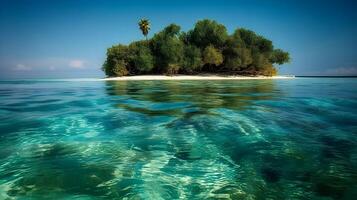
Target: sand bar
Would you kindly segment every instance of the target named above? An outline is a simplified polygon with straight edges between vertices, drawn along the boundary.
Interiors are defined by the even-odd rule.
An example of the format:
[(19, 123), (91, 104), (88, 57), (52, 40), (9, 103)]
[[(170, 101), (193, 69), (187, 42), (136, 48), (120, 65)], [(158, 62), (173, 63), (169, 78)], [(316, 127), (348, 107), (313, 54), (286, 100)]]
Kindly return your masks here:
[(241, 80), (260, 79), (292, 79), (296, 77), (292, 75), (276, 76), (235, 76), (215, 75), (176, 75), (172, 76), (160, 75), (136, 75), (134, 76), (113, 77), (108, 78), (104, 78), (103, 80), (114, 81), (118, 81), (139, 80)]

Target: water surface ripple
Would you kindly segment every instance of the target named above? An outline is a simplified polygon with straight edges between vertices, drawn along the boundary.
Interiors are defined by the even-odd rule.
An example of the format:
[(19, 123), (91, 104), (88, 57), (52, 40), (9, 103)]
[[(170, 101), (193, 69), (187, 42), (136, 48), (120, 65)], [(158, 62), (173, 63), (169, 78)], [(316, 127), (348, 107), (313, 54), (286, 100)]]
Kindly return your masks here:
[(0, 81), (0, 199), (137, 199), (306, 199), (354, 199), (357, 195), (357, 78), (297, 78), (293, 80), (161, 81), (68, 81), (64, 80)]

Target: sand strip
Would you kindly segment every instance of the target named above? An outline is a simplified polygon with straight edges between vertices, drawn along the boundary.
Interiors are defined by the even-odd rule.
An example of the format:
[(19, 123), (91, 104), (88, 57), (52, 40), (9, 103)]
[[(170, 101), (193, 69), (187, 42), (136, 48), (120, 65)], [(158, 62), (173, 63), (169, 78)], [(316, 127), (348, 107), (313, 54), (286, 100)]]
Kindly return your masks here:
[(296, 77), (292, 75), (280, 76), (233, 76), (213, 75), (176, 75), (172, 76), (160, 75), (137, 75), (135, 76), (131, 76), (115, 77), (105, 78), (102, 80), (115, 81), (113, 80), (118, 81), (139, 80), (241, 80), (260, 79), (292, 79)]

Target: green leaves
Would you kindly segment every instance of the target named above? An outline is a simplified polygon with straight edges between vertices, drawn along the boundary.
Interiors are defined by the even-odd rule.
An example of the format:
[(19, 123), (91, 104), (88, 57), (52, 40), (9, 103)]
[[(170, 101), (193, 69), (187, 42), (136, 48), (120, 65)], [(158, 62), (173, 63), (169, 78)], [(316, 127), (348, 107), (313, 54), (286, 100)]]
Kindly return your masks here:
[(127, 63), (123, 60), (118, 60), (115, 64), (113, 68), (113, 71), (114, 75), (119, 76), (124, 76), (128, 74), (128, 71), (126, 67)]
[(203, 52), (203, 60), (204, 64), (213, 65), (218, 66), (223, 63), (223, 56), (221, 52), (220, 52), (211, 45), (207, 47), (206, 47), (204, 51)]
[[(170, 72), (177, 71), (180, 67), (183, 61), (184, 43), (178, 38), (179, 34), (180, 28), (177, 24), (172, 24), (163, 29), (164, 30), (154, 35), (151, 41), (151, 49), (155, 57), (156, 62), (155, 63), (158, 71), (161, 72), (166, 73), (170, 68)], [(171, 70), (173, 67), (176, 70)]]
[(147, 19), (141, 19), (138, 23), (139, 27), (142, 32), (142, 33), (146, 38), (147, 36), (147, 35), (151, 27), (150, 26), (150, 21)]
[[(121, 68), (126, 68), (130, 57), (130, 52), (128, 46), (118, 44), (120, 45), (113, 46), (107, 50), (107, 57), (105, 62), (103, 65), (102, 69), (108, 77), (109, 76), (117, 76), (118, 74), (118, 69)], [(122, 73), (126, 75), (128, 74), (126, 73)], [(120, 64), (120, 68), (119, 66)]]
[(143, 74), (151, 72), (154, 67), (154, 58), (152, 54), (151, 50), (149, 47), (149, 43), (145, 41), (137, 41), (139, 42), (134, 42), (129, 45), (130, 55), (130, 61), (131, 65), (130, 66), (131, 70), (130, 71), (135, 74), (136, 73)]
[(195, 71), (199, 71), (201, 68), (203, 63), (201, 57), (201, 52), (199, 48), (193, 45), (186, 45), (184, 49), (184, 54), (182, 67), (185, 72), (191, 74)]
[[(225, 72), (237, 74), (270, 75), (275, 75), (277, 72), (272, 64), (283, 64), (290, 61), (289, 54), (280, 49), (274, 49), (273, 42), (248, 29), (240, 28), (236, 29), (231, 35), (228, 34), (225, 26), (213, 20), (204, 19), (197, 22), (192, 30), (185, 32), (180, 32), (180, 26), (174, 24), (170, 24), (161, 31), (155, 34), (150, 40), (133, 42), (127, 46), (119, 44), (112, 47), (107, 50), (107, 58), (102, 68), (107, 76), (121, 76), (129, 74), (138, 74), (161, 73), (170, 74), (183, 73), (190, 74), (200, 72)], [(147, 36), (150, 29), (150, 22), (146, 19), (141, 19), (138, 24), (144, 36)]]
[(226, 48), (224, 52), (225, 57), (225, 61), (224, 64), (225, 68), (229, 69), (233, 71), (237, 71), (246, 69), (249, 66), (253, 63), (253, 59), (252, 57), (251, 50), (247, 48), (243, 47), (234, 46), (230, 46)]
[(277, 49), (273, 51), (271, 56), (270, 58), (270, 62), (272, 63), (276, 63), (280, 65), (285, 63), (290, 62), (290, 58), (289, 53), (285, 52), (284, 51), (280, 49)]
[(189, 39), (192, 44), (202, 49), (206, 48), (207, 46), (211, 45), (217, 48), (222, 48), (225, 43), (228, 37), (228, 34), (225, 26), (216, 22), (217, 21), (205, 19), (197, 22), (194, 28), (190, 33), (189, 31)]

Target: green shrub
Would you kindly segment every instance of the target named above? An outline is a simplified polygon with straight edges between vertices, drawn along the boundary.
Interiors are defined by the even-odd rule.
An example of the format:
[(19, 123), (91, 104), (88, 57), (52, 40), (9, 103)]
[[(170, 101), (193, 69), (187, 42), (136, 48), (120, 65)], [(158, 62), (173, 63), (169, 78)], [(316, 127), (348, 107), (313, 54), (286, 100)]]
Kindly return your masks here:
[(130, 52), (128, 46), (119, 44), (120, 45), (111, 46), (113, 47), (107, 49), (107, 57), (104, 64), (103, 65), (102, 69), (108, 77), (109, 76), (113, 76), (117, 75), (114, 71), (115, 66), (119, 63), (123, 62), (128, 63), (128, 61), (130, 58)]
[(127, 63), (124, 60), (120, 60), (114, 65), (113, 70), (113, 74), (117, 76), (124, 76), (128, 75), (128, 71), (126, 67)]
[(146, 41), (139, 41), (133, 43), (129, 45), (129, 47), (131, 54), (130, 60), (131, 66), (132, 69), (130, 71), (134, 73), (144, 74), (152, 71), (154, 67), (154, 58), (152, 54), (151, 50), (149, 47), (149, 43)]
[(222, 24), (217, 23), (216, 21), (212, 20), (204, 19), (206, 20), (201, 20), (196, 23), (194, 28), (193, 30), (189, 32), (189, 39), (190, 43), (191, 43), (202, 49), (203, 49), (211, 45), (217, 48), (219, 48), (223, 47), (228, 37), (228, 35), (226, 27)]
[(285, 63), (290, 62), (290, 60), (289, 53), (285, 52), (280, 49), (277, 49), (273, 51), (272, 54), (270, 58), (270, 62), (272, 63), (276, 63), (280, 65)]
[(195, 71), (199, 71), (202, 66), (202, 62), (200, 49), (195, 46), (191, 45), (189, 45), (184, 48), (183, 66), (183, 68), (184, 72), (188, 73), (192, 73)]
[(169, 64), (166, 69), (166, 74), (168, 75), (172, 75), (177, 74), (180, 68), (179, 65), (175, 64)]
[(167, 26), (164, 30), (154, 35), (151, 41), (151, 45), (152, 51), (155, 57), (155, 64), (158, 71), (163, 72), (167, 72), (170, 64), (172, 65), (181, 66), (183, 59), (184, 47), (184, 43), (179, 39), (179, 35), (180, 27), (174, 24), (170, 24), (172, 25)]
[[(280, 49), (274, 49), (273, 42), (250, 30), (242, 28), (237, 28), (230, 36), (227, 32), (225, 26), (213, 20), (204, 19), (197, 22), (192, 30), (185, 32), (180, 32), (180, 26), (175, 24), (171, 24), (156, 34), (150, 39), (132, 42), (128, 45), (115, 45), (107, 49), (107, 56), (102, 68), (107, 76), (123, 76), (131, 74), (165, 73), (170, 75), (179, 73), (191, 74), (202, 71), (217, 72), (224, 71), (236, 74), (269, 75), (275, 75), (277, 71), (273, 64), (281, 65), (290, 61), (290, 54)], [(149, 26), (150, 24), (141, 22), (142, 25)], [(143, 33), (147, 37), (147, 32)]]
[(221, 52), (220, 52), (211, 45), (207, 47), (206, 47), (203, 53), (203, 63), (205, 64), (219, 66), (223, 61), (223, 56)]

